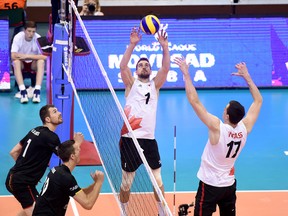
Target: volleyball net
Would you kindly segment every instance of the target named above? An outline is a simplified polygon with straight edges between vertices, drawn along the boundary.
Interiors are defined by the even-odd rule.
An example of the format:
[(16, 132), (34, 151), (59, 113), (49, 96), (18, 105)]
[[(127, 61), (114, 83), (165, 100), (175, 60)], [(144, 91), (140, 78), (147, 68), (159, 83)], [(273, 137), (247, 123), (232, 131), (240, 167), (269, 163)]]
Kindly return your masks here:
[[(119, 194), (122, 181), (122, 173), (119, 144), (121, 129), (124, 123), (131, 134), (136, 148), (143, 162), (137, 171), (131, 189), (131, 194), (126, 211), (126, 215), (158, 215), (158, 207), (153, 192), (154, 189), (162, 203), (162, 207), (166, 215), (172, 215), (166, 201), (161, 192), (136, 138), (135, 137), (123, 110), (123, 105), (118, 98), (119, 96), (124, 97), (124, 93), (115, 91), (103, 66), (87, 30), (79, 14), (76, 6), (73, 1), (69, 1), (70, 5), (76, 16), (76, 36), (84, 39), (91, 53), (85, 56), (77, 55), (68, 56), (71, 60), (68, 66), (62, 65), (73, 91), (75, 99), (75, 103), (78, 103), (81, 112), (83, 116), (90, 135), (96, 150), (100, 158), (102, 166), (114, 196), (118, 204), (121, 213), (124, 214), (124, 210), (121, 207)], [(85, 83), (91, 88), (83, 90), (77, 89), (77, 83), (81, 79), (81, 83)], [(68, 47), (74, 47), (74, 53), (80, 50), (70, 39)], [(72, 36), (71, 29), (67, 23), (67, 30)], [(117, 35), (112, 36), (116, 39)], [(129, 31), (126, 36), (129, 37)], [(97, 88), (92, 87), (97, 85)]]

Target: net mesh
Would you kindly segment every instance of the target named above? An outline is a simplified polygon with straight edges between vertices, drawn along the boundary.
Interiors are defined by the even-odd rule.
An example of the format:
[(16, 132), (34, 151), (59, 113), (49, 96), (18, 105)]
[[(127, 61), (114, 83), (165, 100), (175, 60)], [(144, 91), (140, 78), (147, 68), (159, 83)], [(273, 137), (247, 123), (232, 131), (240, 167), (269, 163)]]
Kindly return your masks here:
[[(90, 54), (81, 56), (74, 56), (73, 63), (73, 67), (71, 83), (77, 100), (85, 120), (92, 139), (101, 159), (102, 164), (112, 191), (121, 210), (119, 195), (122, 178), (122, 172), (120, 154), (119, 148), (120, 132), (124, 122), (128, 122), (122, 109), (124, 102), (124, 92), (114, 90), (109, 81), (109, 76), (104, 69), (93, 44), (93, 38), (102, 36), (93, 32), (88, 32), (77, 11), (73, 1), (71, 4), (76, 16), (76, 37), (84, 38), (90, 50)], [(143, 163), (137, 170), (131, 189), (131, 194), (126, 211), (126, 215), (157, 215), (158, 211), (157, 207), (157, 203), (154, 197), (153, 188), (155, 188), (168, 215), (171, 215), (170, 211), (150, 170), (144, 157)], [(86, 86), (85, 89), (77, 88), (81, 80), (81, 85)], [(139, 146), (137, 140), (135, 145)], [(129, 32), (126, 33), (129, 37)], [(118, 98), (122, 99), (120, 102)], [(131, 129), (128, 124), (127, 127)], [(123, 47), (123, 52), (125, 47)]]

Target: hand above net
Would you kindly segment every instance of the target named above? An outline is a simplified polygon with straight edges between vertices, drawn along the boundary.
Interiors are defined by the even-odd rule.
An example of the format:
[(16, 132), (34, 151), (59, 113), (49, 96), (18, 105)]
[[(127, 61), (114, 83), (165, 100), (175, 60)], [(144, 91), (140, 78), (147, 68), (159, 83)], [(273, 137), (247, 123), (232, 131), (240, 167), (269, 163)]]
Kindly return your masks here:
[(168, 34), (166, 30), (167, 30), (168, 26), (168, 24), (160, 24), (160, 27), (158, 31), (154, 36), (157, 41), (159, 41), (159, 37), (162, 36), (166, 39), (168, 38)]

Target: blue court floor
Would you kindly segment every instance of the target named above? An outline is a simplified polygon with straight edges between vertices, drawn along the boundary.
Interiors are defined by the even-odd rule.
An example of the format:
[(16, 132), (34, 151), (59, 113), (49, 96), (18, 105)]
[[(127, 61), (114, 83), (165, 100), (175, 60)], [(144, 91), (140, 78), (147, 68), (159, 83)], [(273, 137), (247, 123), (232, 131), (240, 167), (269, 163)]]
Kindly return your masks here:
[[(240, 156), (236, 164), (236, 175), (238, 182), (238, 190), (288, 190), (288, 156), (283, 153), (288, 150), (287, 134), (288, 128), (288, 89), (260, 89), (264, 99), (263, 107), (258, 120), (252, 132), (248, 138), (247, 144)], [(162, 170), (162, 174), (166, 191), (173, 191), (173, 177), (174, 125), (177, 129), (177, 167), (176, 171), (177, 175), (176, 187), (177, 191), (196, 191), (198, 183), (196, 175), (200, 162), (202, 152), (207, 139), (207, 129), (198, 119), (187, 100), (186, 95), (184, 90), (162, 90), (160, 94), (157, 119), (156, 136), (160, 150), (163, 165)], [(11, 92), (0, 92), (0, 162), (1, 166), (0, 173), (0, 195), (8, 195), (5, 185), (5, 180), (8, 170), (13, 166), (14, 162), (8, 153), (17, 142), (32, 128), (41, 124), (38, 113), (40, 108), (46, 103), (45, 86), (41, 94), (41, 103), (37, 104), (29, 103), (25, 105), (20, 104), (19, 99), (14, 99), (15, 89)], [(239, 100), (247, 110), (252, 99), (248, 90), (199, 90), (199, 97), (206, 107), (208, 111), (221, 117), (224, 108), (230, 99)], [(73, 171), (80, 186), (86, 186), (91, 183), (89, 174), (96, 169), (101, 169), (101, 167), (87, 166), (80, 166)], [(75, 131), (82, 131), (87, 134), (83, 118), (76, 103), (75, 108)], [(124, 100), (124, 92), (121, 91), (116, 93), (122, 103)], [(106, 180), (102, 192), (109, 192), (111, 191)], [(43, 184), (39, 183), (39, 189)]]

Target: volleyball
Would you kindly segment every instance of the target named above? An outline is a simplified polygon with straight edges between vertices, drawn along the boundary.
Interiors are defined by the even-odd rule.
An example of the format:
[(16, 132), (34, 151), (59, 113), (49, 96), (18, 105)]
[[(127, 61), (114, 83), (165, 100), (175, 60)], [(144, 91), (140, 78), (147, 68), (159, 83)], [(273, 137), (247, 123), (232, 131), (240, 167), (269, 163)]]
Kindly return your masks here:
[(142, 19), (140, 23), (140, 27), (143, 32), (148, 35), (153, 35), (158, 32), (158, 31), (160, 27), (160, 22), (158, 18), (154, 15), (147, 15)]

